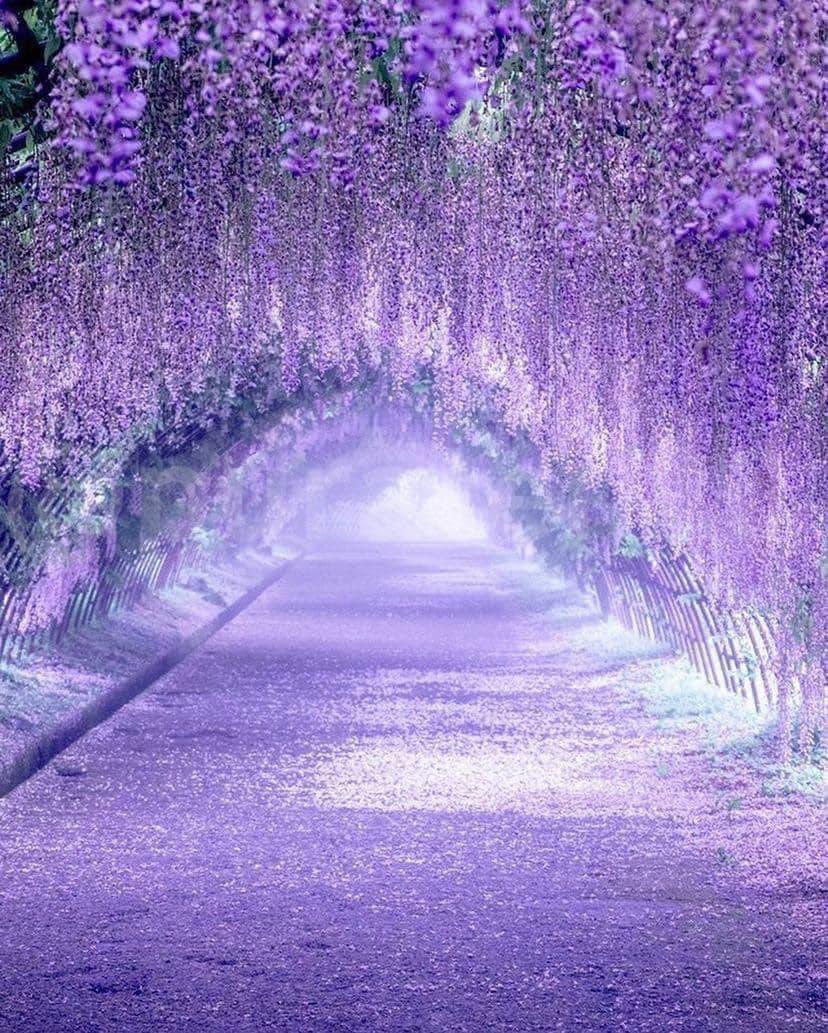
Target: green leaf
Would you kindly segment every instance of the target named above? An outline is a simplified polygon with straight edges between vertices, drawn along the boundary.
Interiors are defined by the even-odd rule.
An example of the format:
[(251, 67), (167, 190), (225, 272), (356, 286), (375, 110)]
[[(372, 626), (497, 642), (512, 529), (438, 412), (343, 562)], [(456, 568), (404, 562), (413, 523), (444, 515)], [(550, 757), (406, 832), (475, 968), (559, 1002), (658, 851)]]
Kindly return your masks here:
[(62, 46), (62, 40), (55, 34), (50, 32), (45, 42), (44, 51), (45, 60), (47, 63), (58, 53)]
[(618, 550), (619, 554), (627, 558), (645, 558), (647, 554), (646, 546), (637, 536), (631, 533), (627, 533), (622, 537)]

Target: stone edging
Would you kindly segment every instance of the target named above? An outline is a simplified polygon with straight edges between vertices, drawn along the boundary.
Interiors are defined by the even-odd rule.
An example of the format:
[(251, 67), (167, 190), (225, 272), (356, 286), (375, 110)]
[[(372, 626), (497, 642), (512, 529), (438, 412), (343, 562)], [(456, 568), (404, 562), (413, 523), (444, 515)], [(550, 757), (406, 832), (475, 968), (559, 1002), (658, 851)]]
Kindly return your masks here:
[(301, 556), (295, 556), (270, 570), (266, 576), (216, 616), (128, 678), (116, 682), (102, 691), (99, 696), (51, 725), (43, 728), (12, 757), (0, 766), (0, 798), (6, 795), (45, 766), (56, 756), (85, 734), (104, 721), (176, 666), (246, 608), (281, 577)]

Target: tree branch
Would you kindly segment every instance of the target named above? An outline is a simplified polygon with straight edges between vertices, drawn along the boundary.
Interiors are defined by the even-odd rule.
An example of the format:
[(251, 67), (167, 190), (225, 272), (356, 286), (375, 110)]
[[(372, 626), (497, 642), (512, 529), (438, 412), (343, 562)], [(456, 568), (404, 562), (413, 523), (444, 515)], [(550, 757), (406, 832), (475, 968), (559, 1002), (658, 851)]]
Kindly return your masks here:
[(0, 78), (15, 78), (32, 69), (36, 71), (39, 82), (44, 83), (46, 77), (45, 56), (44, 47), (25, 19), (25, 13), (34, 6), (34, 0), (0, 0), (0, 8), (15, 17), (15, 25), (9, 28), (17, 47), (17, 51), (0, 59)]

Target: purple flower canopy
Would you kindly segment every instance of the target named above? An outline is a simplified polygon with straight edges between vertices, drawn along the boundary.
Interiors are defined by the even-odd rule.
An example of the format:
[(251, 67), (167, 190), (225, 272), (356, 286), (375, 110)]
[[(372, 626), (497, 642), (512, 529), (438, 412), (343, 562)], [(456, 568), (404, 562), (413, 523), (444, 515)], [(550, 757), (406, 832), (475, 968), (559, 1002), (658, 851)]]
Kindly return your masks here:
[(428, 369), (441, 425), (469, 426), (486, 406), (508, 431), (527, 436), (547, 462), (568, 465), (591, 484), (609, 484), (626, 527), (687, 551), (715, 593), (731, 604), (805, 617), (809, 649), (824, 650), (828, 436), (826, 423), (824, 62), (828, 15), (809, 0), (614, 0), (399, 2), (200, 0), (60, 0), (58, 26), (63, 42), (43, 120), (54, 144), (41, 154), (35, 201), (0, 227), (3, 351), (0, 373), (0, 440), (7, 460), (26, 484), (81, 462), (97, 448), (175, 421), (223, 385), (244, 394), (265, 356), (278, 356), (280, 390), (334, 372), (346, 380), (381, 369), (403, 393)]

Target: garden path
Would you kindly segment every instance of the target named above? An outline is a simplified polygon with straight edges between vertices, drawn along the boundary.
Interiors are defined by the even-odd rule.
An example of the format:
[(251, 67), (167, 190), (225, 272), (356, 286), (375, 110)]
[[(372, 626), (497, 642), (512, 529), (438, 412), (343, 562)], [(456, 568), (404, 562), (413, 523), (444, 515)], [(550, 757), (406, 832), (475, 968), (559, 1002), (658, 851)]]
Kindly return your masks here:
[(579, 594), (495, 548), (417, 545), (322, 548), (293, 567), (283, 580), (185, 662), (0, 803), (0, 1029), (24, 1033), (131, 1031), (640, 1031), (814, 1031), (826, 1028), (826, 970), (805, 935), (825, 888), (800, 879), (781, 891), (755, 881), (756, 826), (735, 807), (724, 808), (695, 725), (676, 726), (655, 716), (646, 686), (676, 663), (594, 616)]

